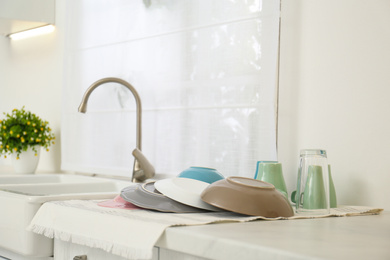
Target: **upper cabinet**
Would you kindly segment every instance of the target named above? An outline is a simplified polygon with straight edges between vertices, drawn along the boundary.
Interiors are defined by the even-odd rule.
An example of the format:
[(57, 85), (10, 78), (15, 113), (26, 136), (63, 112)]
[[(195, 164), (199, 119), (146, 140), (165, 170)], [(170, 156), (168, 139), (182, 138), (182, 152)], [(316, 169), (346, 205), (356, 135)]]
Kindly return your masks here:
[(27, 0), (0, 0), (0, 34), (5, 36), (10, 34), (35, 28), (49, 24), (55, 24), (55, 0), (33, 0), (35, 1)]

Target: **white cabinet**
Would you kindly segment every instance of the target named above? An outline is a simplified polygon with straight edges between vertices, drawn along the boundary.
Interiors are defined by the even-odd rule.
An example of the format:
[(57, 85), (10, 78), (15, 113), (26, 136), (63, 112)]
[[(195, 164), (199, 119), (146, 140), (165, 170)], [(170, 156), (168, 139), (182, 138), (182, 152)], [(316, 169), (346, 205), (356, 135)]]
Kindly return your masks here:
[(170, 250), (161, 248), (159, 248), (159, 260), (207, 260), (204, 258), (202, 258), (195, 256)]
[[(54, 243), (54, 260), (71, 260), (78, 256), (83, 256), (83, 255), (87, 256), (87, 260), (108, 260), (106, 259), (115, 260), (128, 260), (122, 257), (111, 254), (101, 249), (97, 248), (93, 248), (89, 247), (62, 241), (55, 238)], [(154, 248), (153, 252), (153, 256), (152, 260), (158, 260), (158, 248)]]
[[(75, 259), (76, 256), (79, 256), (79, 259), (82, 259), (82, 256), (86, 256), (86, 260), (128, 260), (122, 257), (111, 254), (101, 249), (97, 248), (93, 248), (79, 245), (68, 242), (60, 241), (62, 240), (55, 239), (54, 244), (54, 260), (70, 260)], [(201, 258), (194, 256), (162, 248), (154, 247), (153, 252), (153, 256), (152, 260), (202, 260), (205, 258)]]
[(1, 247), (0, 248), (0, 260), (4, 260), (2, 259), (9, 260), (53, 260), (53, 257), (50, 256), (40, 257), (37, 256), (35, 257), (28, 255), (28, 256), (20, 254), (14, 252)]

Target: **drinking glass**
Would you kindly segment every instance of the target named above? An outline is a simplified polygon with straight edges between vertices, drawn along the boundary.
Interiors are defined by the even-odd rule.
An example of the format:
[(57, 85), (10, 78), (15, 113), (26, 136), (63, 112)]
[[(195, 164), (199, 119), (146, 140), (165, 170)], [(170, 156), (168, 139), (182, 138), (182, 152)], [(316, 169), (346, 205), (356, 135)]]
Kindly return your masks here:
[(296, 211), (297, 213), (313, 215), (324, 214), (329, 214), (330, 210), (329, 181), (327, 155), (325, 150), (319, 149), (305, 149), (300, 151), (300, 162), (298, 174), (297, 189), (295, 197), (296, 203)]

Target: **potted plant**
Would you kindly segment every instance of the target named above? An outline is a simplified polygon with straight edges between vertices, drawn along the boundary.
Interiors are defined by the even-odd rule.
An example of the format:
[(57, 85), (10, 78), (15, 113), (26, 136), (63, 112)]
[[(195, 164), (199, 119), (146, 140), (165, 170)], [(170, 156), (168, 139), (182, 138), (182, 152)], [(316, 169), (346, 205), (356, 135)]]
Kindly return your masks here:
[(12, 155), (15, 171), (19, 173), (34, 173), (39, 161), (40, 148), (43, 147), (48, 151), (50, 145), (54, 144), (55, 137), (47, 121), (42, 120), (42, 119), (29, 111), (26, 111), (23, 106), (21, 109), (15, 109), (10, 113), (2, 113), (5, 115), (5, 119), (0, 119), (0, 151), (6, 159), (8, 155)]

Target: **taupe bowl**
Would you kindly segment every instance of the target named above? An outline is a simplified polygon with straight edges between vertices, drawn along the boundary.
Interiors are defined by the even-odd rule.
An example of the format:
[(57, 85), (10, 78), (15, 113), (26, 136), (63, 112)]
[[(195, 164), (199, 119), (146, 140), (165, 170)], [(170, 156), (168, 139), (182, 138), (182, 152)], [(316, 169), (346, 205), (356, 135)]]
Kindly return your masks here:
[(274, 185), (269, 183), (253, 179), (242, 177), (229, 177), (225, 179), (217, 181), (211, 184), (202, 192), (201, 197), (203, 201), (216, 207), (241, 214), (257, 216), (262, 216), (270, 218), (283, 217), (289, 217), (295, 215), (289, 202), (284, 195), (275, 189)]

